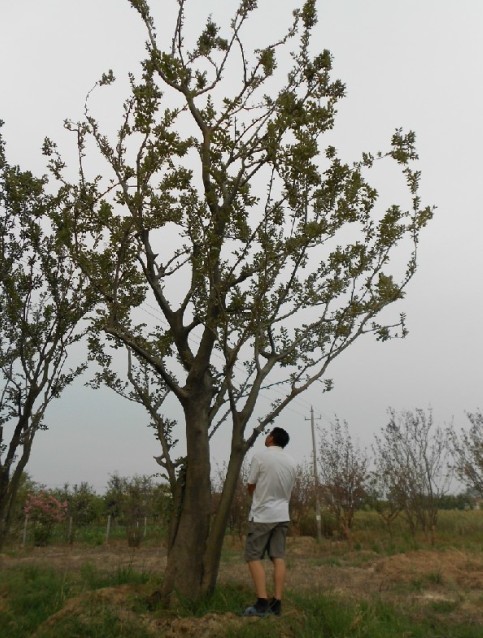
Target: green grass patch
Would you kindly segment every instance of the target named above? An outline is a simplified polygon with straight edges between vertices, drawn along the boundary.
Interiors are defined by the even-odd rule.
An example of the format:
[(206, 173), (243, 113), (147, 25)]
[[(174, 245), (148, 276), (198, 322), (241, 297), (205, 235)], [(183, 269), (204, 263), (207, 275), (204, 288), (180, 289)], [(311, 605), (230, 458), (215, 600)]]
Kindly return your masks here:
[(60, 609), (71, 593), (71, 588), (65, 576), (51, 569), (40, 568), (31, 566), (21, 569), (4, 571), (0, 573), (0, 587), (3, 603), (0, 609), (0, 627), (2, 627), (2, 638), (22, 638), (31, 635), (35, 629), (46, 619)]
[(135, 621), (131, 621), (121, 618), (110, 610), (98, 605), (87, 607), (83, 615), (72, 615), (63, 617), (52, 626), (47, 625), (40, 628), (35, 634), (35, 638), (118, 638), (122, 637), (131, 638), (151, 638), (153, 634), (149, 632)]
[[(31, 566), (5, 570), (0, 573), (0, 625), (2, 638), (25, 638), (32, 635), (37, 628), (48, 618), (62, 609), (67, 600), (83, 593), (107, 587), (114, 587), (125, 584), (147, 584), (151, 577), (147, 572), (138, 572), (129, 567), (120, 567), (110, 572), (102, 572), (88, 563), (81, 566), (78, 573), (69, 573), (43, 567)], [(102, 627), (96, 629), (99, 623), (104, 626), (103, 614), (98, 614), (91, 633), (74, 633), (74, 624), (86, 622), (75, 618), (62, 620), (61, 626), (66, 626), (65, 634), (52, 633), (52, 636), (96, 636), (103, 638), (120, 635), (144, 636), (144, 633), (128, 634), (119, 633), (119, 627), (113, 634), (110, 629), (115, 626), (106, 609), (105, 627), (110, 627), (107, 634)], [(67, 626), (70, 621), (73, 625), (72, 632)]]
[(81, 582), (84, 589), (93, 590), (108, 587), (118, 586), (124, 584), (146, 584), (151, 578), (150, 574), (143, 571), (139, 572), (133, 569), (130, 565), (117, 567), (114, 571), (110, 572), (101, 571), (90, 563), (85, 563), (80, 568), (80, 572)]
[(433, 611), (439, 614), (445, 614), (452, 613), (460, 607), (460, 601), (450, 600), (438, 600), (440, 601), (435, 601), (430, 605)]
[(433, 613), (424, 618), (413, 618), (407, 612), (387, 603), (378, 600), (367, 602), (350, 602), (329, 596), (294, 597), (293, 601), (302, 614), (304, 621), (295, 635), (301, 638), (345, 638), (349, 636), (356, 638), (399, 638), (406, 636), (413, 638), (470, 638), (479, 638), (481, 634), (481, 627), (467, 625), (450, 626), (445, 615), (448, 611), (447, 606), (440, 609), (433, 607)]
[(310, 564), (314, 566), (321, 566), (340, 567), (343, 565), (343, 561), (340, 557), (332, 556), (326, 556), (324, 557), (316, 557), (310, 560)]

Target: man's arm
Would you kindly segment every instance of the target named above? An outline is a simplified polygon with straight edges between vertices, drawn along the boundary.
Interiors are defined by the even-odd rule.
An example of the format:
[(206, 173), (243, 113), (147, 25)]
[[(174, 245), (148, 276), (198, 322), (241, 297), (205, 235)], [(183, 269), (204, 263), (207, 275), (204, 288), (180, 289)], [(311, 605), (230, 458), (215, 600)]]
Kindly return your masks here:
[(250, 496), (252, 496), (255, 490), (256, 486), (256, 484), (247, 483), (247, 489)]

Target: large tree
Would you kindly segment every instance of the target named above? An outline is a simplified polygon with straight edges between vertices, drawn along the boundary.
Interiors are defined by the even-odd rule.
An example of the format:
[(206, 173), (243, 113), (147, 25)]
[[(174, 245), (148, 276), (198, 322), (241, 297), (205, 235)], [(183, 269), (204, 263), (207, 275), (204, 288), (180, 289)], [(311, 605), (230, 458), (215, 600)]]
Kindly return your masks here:
[(89, 303), (82, 277), (76, 273), (65, 250), (48, 224), (48, 215), (59, 203), (57, 196), (49, 195), (45, 178), (37, 178), (30, 173), (8, 163), (3, 140), (0, 135), (0, 296), (1, 300), (0, 325), (0, 547), (4, 543), (9, 527), (17, 492), (22, 482), (22, 477), (30, 457), (34, 439), (38, 431), (46, 428), (44, 418), (47, 407), (84, 368), (82, 364), (70, 369), (66, 367), (68, 349), (83, 336), (79, 323), (87, 311)]
[[(416, 268), (416, 250), (421, 230), (431, 217), (431, 210), (420, 205), (413, 133), (395, 132), (387, 152), (362, 155), (361, 160), (346, 164), (331, 145), (323, 145), (323, 135), (332, 129), (338, 100), (344, 96), (344, 84), (331, 78), (332, 55), (314, 49), (311, 38), (316, 24), (315, 0), (309, 0), (293, 12), (293, 22), (283, 37), (253, 52), (244, 43), (250, 19), (256, 20), (256, 0), (240, 0), (229, 25), (222, 30), (210, 16), (191, 43), (185, 30), (187, 0), (179, 0), (170, 43), (160, 41), (147, 0), (129, 0), (145, 25), (148, 43), (141, 77), (130, 76), (131, 89), (116, 136), (106, 134), (87, 103), (85, 121), (66, 124), (78, 142), (79, 179), (70, 179), (55, 143), (46, 139), (44, 150), (70, 201), (56, 221), (60, 235), (78, 266), (103, 298), (96, 327), (116, 345), (125, 345), (156, 372), (181, 405), (185, 421), (186, 457), (178, 475), (179, 496), (163, 586), (166, 598), (175, 589), (192, 600), (211, 592), (215, 586), (224, 531), (243, 458), (258, 436), (296, 398), (317, 380), (331, 388), (326, 375), (329, 364), (363, 334), (371, 333), (381, 340), (405, 333), (403, 317), (380, 319), (382, 309), (400, 299)], [(383, 209), (366, 175), (375, 162), (394, 161), (408, 190), (404, 204)], [(223, 491), (215, 516), (211, 516), (210, 435), (222, 423), (231, 430), (230, 456)], [(263, 388), (276, 385), (280, 397), (264, 412), (257, 401)], [(147, 322), (138, 309), (146, 300), (156, 308), (160, 320)], [(92, 168), (95, 148), (105, 162), (106, 171), (96, 176)], [(115, 81), (110, 71), (98, 83), (105, 86)]]

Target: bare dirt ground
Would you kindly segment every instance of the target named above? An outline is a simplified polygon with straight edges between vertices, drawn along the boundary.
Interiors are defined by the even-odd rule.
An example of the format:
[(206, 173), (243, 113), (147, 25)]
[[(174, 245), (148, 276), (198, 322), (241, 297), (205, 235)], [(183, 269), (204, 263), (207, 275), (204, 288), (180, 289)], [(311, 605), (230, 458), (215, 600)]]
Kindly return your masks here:
[[(352, 600), (372, 599), (376, 597), (390, 603), (414, 609), (415, 614), (424, 612), (428, 605), (445, 604), (455, 608), (447, 617), (457, 623), (459, 619), (483, 624), (483, 554), (454, 550), (439, 551), (427, 549), (389, 556), (383, 556), (367, 551), (330, 551), (331, 546), (320, 547), (313, 538), (294, 537), (288, 539), (287, 558), (288, 570), (287, 593), (294, 592), (326, 593)], [(81, 565), (88, 563), (100, 571), (110, 571), (129, 567), (155, 576), (162, 573), (167, 558), (164, 548), (142, 547), (130, 550), (124, 543), (105, 547), (59, 547), (37, 548), (11, 555), (0, 555), (0, 569), (32, 564), (47, 565), (66, 571), (78, 570)], [(235, 630), (239, 623), (248, 621), (238, 617), (235, 609), (233, 614), (208, 614), (200, 618), (160, 618), (152, 615), (136, 616), (137, 620), (158, 636), (214, 637), (226, 635), (227, 624)], [(63, 609), (46, 622), (53, 625), (67, 614), (76, 613), (94, 600), (115, 606), (119, 614), (130, 615), (126, 601), (134, 596), (147, 594), (143, 586), (124, 585), (91, 592), (67, 601)], [(243, 562), (241, 544), (237, 541), (227, 543), (219, 577), (219, 584), (231, 583), (251, 592), (251, 583)], [(298, 613), (288, 602), (283, 613)], [(270, 579), (270, 566), (268, 562), (267, 569)]]

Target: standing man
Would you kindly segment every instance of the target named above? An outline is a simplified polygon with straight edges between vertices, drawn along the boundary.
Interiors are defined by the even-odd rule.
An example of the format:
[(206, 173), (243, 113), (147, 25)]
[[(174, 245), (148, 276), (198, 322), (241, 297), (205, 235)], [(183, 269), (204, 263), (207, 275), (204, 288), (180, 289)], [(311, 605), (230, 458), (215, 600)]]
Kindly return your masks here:
[[(253, 605), (246, 608), (243, 615), (248, 616), (266, 616), (270, 614), (281, 615), (281, 603), (286, 571), (284, 556), (286, 537), (289, 521), (289, 502), (296, 475), (296, 463), (284, 450), (289, 440), (289, 435), (283, 428), (275, 427), (267, 436), (265, 442), (266, 449), (254, 455), (250, 468), (247, 489), (252, 498), (252, 503), (249, 515), (249, 525), (245, 550), (245, 558), (256, 589), (257, 600)], [(267, 593), (265, 572), (262, 561), (266, 553), (271, 560), (274, 568), (274, 596), (269, 599)]]

